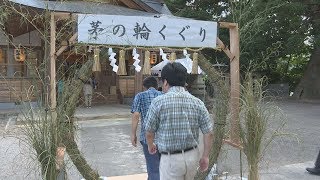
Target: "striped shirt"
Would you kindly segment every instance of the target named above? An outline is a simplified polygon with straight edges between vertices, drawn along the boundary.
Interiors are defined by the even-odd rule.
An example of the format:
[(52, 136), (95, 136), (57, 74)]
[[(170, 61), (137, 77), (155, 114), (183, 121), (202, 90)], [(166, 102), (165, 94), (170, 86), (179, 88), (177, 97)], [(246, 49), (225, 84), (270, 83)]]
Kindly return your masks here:
[(140, 141), (142, 141), (145, 143), (146, 143), (145, 132), (145, 118), (150, 105), (152, 100), (156, 97), (162, 94), (161, 92), (156, 90), (156, 89), (152, 87), (147, 90), (143, 92), (138, 93), (135, 97), (132, 105), (131, 112), (131, 113), (138, 112), (140, 113), (141, 119), (141, 126), (140, 137)]
[(199, 99), (195, 97), (185, 90), (184, 87), (179, 87), (175, 86), (171, 87), (167, 93), (154, 99), (150, 105), (149, 110), (145, 119), (147, 123), (146, 123), (145, 127), (146, 131), (154, 132), (156, 135), (155, 137), (159, 152), (167, 152), (186, 149), (198, 145), (199, 141), (199, 129), (205, 134), (211, 132), (213, 128), (213, 124), (208, 112), (203, 102)]

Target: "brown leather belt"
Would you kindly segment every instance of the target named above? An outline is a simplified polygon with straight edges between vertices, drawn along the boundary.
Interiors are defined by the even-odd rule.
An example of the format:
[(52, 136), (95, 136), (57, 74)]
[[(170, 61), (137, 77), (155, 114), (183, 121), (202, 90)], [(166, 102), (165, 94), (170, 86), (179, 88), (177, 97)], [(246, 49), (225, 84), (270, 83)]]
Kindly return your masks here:
[(160, 152), (160, 154), (168, 155), (169, 154), (179, 154), (180, 153), (189, 151), (197, 148), (197, 146), (192, 147), (188, 148), (187, 148), (183, 150), (179, 150), (168, 152)]

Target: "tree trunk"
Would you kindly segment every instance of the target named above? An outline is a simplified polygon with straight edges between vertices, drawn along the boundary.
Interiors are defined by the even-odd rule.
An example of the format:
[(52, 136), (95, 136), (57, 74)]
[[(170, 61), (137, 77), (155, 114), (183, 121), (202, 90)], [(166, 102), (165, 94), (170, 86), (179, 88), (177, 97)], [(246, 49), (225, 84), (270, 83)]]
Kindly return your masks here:
[(319, 76), (320, 70), (320, 47), (316, 47), (318, 48), (315, 48), (310, 58), (310, 60), (306, 69), (303, 77), (298, 85), (295, 90), (294, 97), (298, 99), (320, 99), (320, 80)]
[(308, 0), (304, 0), (303, 2), (306, 6), (307, 4), (306, 14), (309, 18), (309, 22), (312, 26), (312, 29), (310, 31), (313, 36), (313, 39), (314, 49), (311, 55), (307, 68), (304, 73), (304, 75), (300, 82), (296, 88), (294, 95), (295, 98), (302, 99), (320, 99), (320, 80), (319, 76), (320, 72), (320, 35), (319, 31), (320, 25), (320, 4), (318, 3), (314, 3), (317, 1)]
[(259, 171), (258, 162), (254, 162), (251, 164), (249, 164), (249, 171), (248, 180), (258, 180), (260, 179), (259, 175)]

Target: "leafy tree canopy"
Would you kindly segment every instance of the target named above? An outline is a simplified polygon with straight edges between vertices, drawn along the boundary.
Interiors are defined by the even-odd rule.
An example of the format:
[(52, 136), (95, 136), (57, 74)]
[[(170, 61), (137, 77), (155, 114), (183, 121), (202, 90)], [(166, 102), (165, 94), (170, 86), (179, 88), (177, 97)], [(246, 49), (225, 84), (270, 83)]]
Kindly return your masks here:
[[(239, 23), (241, 56), (240, 63), (243, 70), (248, 70), (248, 67), (253, 68), (258, 74), (268, 76), (272, 83), (284, 81), (289, 81), (293, 87), (297, 80), (297, 73), (300, 77), (304, 68), (300, 65), (307, 65), (308, 58), (313, 46), (316, 46), (319, 38), (319, 34), (320, 23), (314, 16), (316, 10), (320, 5), (320, 1), (314, 0), (243, 0), (240, 1), (232, 0), (166, 0), (166, 3), (175, 16), (179, 16), (203, 20), (235, 22)], [(227, 45), (228, 39), (228, 32), (221, 30), (219, 36)]]

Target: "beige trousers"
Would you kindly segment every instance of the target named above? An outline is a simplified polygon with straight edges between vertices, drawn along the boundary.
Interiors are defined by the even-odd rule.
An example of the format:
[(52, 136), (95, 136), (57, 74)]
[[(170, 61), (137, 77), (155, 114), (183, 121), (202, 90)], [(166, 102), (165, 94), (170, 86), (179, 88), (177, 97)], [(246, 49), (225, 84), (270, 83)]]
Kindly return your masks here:
[(160, 171), (160, 180), (193, 180), (197, 172), (197, 169), (199, 165), (200, 156), (200, 152), (198, 148), (195, 148), (195, 149), (185, 152), (177, 154), (167, 155), (161, 154), (160, 165), (159, 169)]
[(85, 94), (85, 103), (86, 107), (91, 107), (92, 101), (92, 95), (91, 94), (87, 94), (86, 96)]

